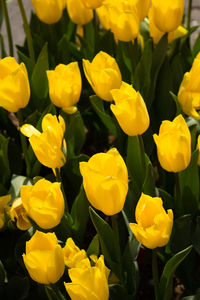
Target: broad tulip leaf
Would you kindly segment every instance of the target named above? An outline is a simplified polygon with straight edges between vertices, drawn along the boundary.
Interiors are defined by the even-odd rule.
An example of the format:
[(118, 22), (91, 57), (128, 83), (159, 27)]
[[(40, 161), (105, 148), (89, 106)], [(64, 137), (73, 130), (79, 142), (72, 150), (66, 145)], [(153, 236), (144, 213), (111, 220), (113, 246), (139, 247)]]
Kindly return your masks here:
[(103, 220), (94, 210), (90, 205), (89, 210), (90, 216), (94, 226), (99, 236), (102, 252), (107, 262), (118, 277), (120, 273), (117, 260), (117, 256), (115, 244), (115, 239), (113, 231), (108, 223)]
[(180, 113), (181, 114), (182, 111), (181, 106), (176, 95), (172, 92), (170, 90), (170, 96), (171, 94), (172, 98), (174, 101), (176, 105), (176, 115), (177, 117)]
[(87, 256), (89, 257), (90, 255), (94, 255), (93, 254), (98, 256), (100, 252), (100, 247), (98, 234), (96, 234), (92, 240), (87, 250)]
[(9, 142), (10, 138), (5, 138), (1, 133), (0, 135), (0, 165), (1, 169), (0, 176), (0, 182), (4, 185), (6, 185), (7, 184), (9, 180), (11, 175), (10, 172), (10, 166), (8, 156), (8, 150)]
[(156, 195), (155, 178), (156, 180), (155, 176), (155, 172), (153, 167), (151, 163), (152, 162), (149, 162), (146, 169), (146, 173), (145, 178), (142, 189), (143, 193), (148, 194), (150, 196), (155, 197)]
[(93, 107), (95, 111), (103, 123), (110, 132), (116, 137), (117, 135), (117, 131), (116, 126), (113, 119), (109, 114), (105, 112), (103, 104), (103, 102), (99, 97), (95, 96), (91, 96), (90, 99)]
[[(47, 97), (48, 91), (48, 81), (47, 77), (46, 72), (49, 68), (48, 56), (48, 52), (47, 43), (46, 43), (40, 53), (34, 68), (31, 79), (31, 83), (34, 94), (40, 99), (43, 99)], [(45, 107), (43, 104), (44, 101), (37, 101), (38, 107)]]
[(159, 284), (160, 299), (165, 300), (171, 299), (171, 296), (172, 290), (170, 289), (172, 281), (173, 275), (179, 265), (186, 257), (190, 252), (193, 246), (192, 245), (174, 255), (171, 259), (169, 259), (165, 266), (163, 271), (161, 277)]

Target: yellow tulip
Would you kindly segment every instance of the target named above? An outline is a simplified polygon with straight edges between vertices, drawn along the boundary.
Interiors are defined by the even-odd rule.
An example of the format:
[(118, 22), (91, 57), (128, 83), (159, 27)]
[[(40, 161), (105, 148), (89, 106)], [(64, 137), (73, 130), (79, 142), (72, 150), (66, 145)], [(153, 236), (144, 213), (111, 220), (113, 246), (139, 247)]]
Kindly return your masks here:
[(65, 267), (64, 260), (64, 255), (63, 250), (59, 244), (55, 233), (44, 233), (37, 230), (32, 237), (26, 244), (26, 254), (23, 254), (23, 259), (27, 270), (32, 279), (37, 282), (43, 284), (51, 284), (56, 283), (60, 279), (64, 272)]
[(111, 101), (112, 97), (110, 92), (113, 88), (114, 89), (120, 88), (122, 80), (120, 71), (117, 63), (115, 59), (106, 53), (102, 51), (100, 51), (94, 58), (92, 62), (91, 63), (87, 60), (83, 59), (83, 66), (85, 74), (86, 77), (97, 96), (98, 96), (102, 99), (107, 101)]
[(191, 70), (188, 72), (186, 72), (180, 86), (178, 94), (178, 101), (180, 102), (183, 112), (188, 115), (198, 120), (200, 120), (200, 116), (198, 112), (196, 111), (200, 109), (200, 79), (199, 75), (200, 69), (200, 52), (196, 57), (193, 63)]
[(0, 60), (0, 106), (10, 112), (16, 112), (20, 109), (23, 108), (28, 104), (30, 96), (30, 89), (27, 71), (24, 63), (18, 64), (13, 57), (7, 57)]
[(82, 0), (84, 4), (87, 8), (94, 9), (95, 9), (101, 6), (104, 0)]
[(40, 162), (42, 164), (48, 167), (53, 169), (62, 167), (66, 161), (66, 156), (63, 152), (66, 152), (66, 144), (64, 139), (65, 125), (64, 119), (60, 116), (57, 118), (54, 114), (54, 116), (50, 114), (46, 114), (42, 121), (42, 128), (43, 132), (42, 133), (35, 128), (31, 125), (27, 124), (23, 125), (20, 129), (25, 136), (29, 137), (29, 141), (37, 158)]
[(191, 158), (191, 137), (190, 132), (186, 123), (182, 115), (178, 115), (172, 122), (168, 121), (163, 121), (160, 127), (159, 135), (155, 134), (153, 136), (155, 142), (157, 146), (158, 159), (163, 169), (167, 170), (169, 172), (179, 172), (187, 168), (190, 162)]
[(80, 250), (78, 246), (77, 247), (72, 239), (73, 238), (68, 238), (66, 242), (64, 249), (63, 247), (64, 253), (65, 264), (69, 267), (67, 268), (76, 268), (78, 267), (83, 268), (90, 267), (90, 262), (88, 258), (84, 249)]
[(168, 32), (175, 31), (181, 23), (182, 21), (184, 10), (184, 0), (175, 0), (177, 1), (171, 0), (164, 0), (166, 1), (160, 0), (152, 0), (152, 12), (155, 24), (157, 28), (161, 31), (165, 33)]
[(87, 8), (84, 4), (84, 0), (75, 0), (77, 1), (71, 0), (66, 0), (67, 4), (67, 8), (70, 19), (76, 24), (80, 25), (84, 25), (90, 22), (93, 18), (93, 10), (89, 8)]
[(151, 0), (137, 0), (136, 3), (136, 5), (138, 12), (140, 20), (140, 21), (144, 20), (144, 19), (148, 14), (148, 13), (150, 6)]
[[(162, 36), (166, 33), (161, 31), (156, 27), (155, 22), (153, 17), (152, 8), (151, 9), (150, 7), (148, 16), (149, 18), (149, 29), (150, 35), (153, 39), (154, 43), (157, 44), (162, 37)], [(187, 34), (189, 32), (183, 26), (179, 26), (176, 30), (168, 33), (168, 41), (169, 43), (175, 40), (176, 39), (181, 37)]]
[(106, 267), (104, 263), (104, 257), (101, 255), (99, 259), (96, 262), (95, 266), (86, 268), (73, 268), (68, 271), (70, 279), (73, 282), (69, 283), (64, 283), (67, 291), (69, 295), (72, 300), (80, 299), (84, 300), (88, 299), (93, 300), (109, 300), (109, 294), (108, 281), (109, 271)]
[(131, 41), (137, 37), (139, 33), (140, 16), (137, 8), (136, 1), (126, 0), (128, 1), (120, 0), (106, 0), (102, 3), (107, 7), (109, 14), (110, 24), (110, 28), (114, 35), (116, 40), (118, 40), (126, 42)]
[(10, 195), (0, 196), (0, 228), (1, 230), (4, 226), (5, 222), (5, 213), (9, 213), (10, 207), (9, 208), (8, 203), (11, 199), (11, 195), (9, 194)]
[(123, 82), (120, 89), (115, 89), (111, 91), (111, 93), (115, 103), (115, 105), (111, 104), (111, 109), (123, 131), (130, 136), (134, 136), (143, 134), (149, 127), (149, 117), (147, 109), (144, 101), (140, 93), (135, 91), (132, 86), (124, 82)]
[(12, 221), (15, 222), (16, 220), (16, 223), (17, 227), (21, 230), (26, 230), (30, 228), (32, 226), (30, 222), (29, 221), (27, 213), (22, 203), (22, 201), (20, 197), (17, 197), (13, 202), (9, 213)]
[(34, 186), (28, 185), (23, 185), (21, 188), (21, 197), (22, 203), (25, 209), (28, 214), (36, 223), (40, 228), (46, 229), (50, 229), (58, 225), (63, 217), (64, 211), (64, 200), (60, 185), (62, 184), (57, 182), (52, 183), (49, 181), (44, 179), (40, 179)]
[(63, 9), (64, 9), (66, 5), (66, 1), (64, 0), (50, 0), (52, 1), (46, 0), (32, 0), (32, 4), (34, 8), (35, 12), (37, 16), (40, 20), (41, 21), (47, 24), (52, 24), (58, 22), (61, 18), (63, 13)]
[(101, 25), (105, 30), (109, 30), (110, 28), (110, 21), (108, 9), (107, 10), (106, 6), (103, 5), (98, 8), (96, 10), (99, 20), (99, 21)]
[(128, 175), (127, 168), (125, 164), (123, 159), (119, 153), (116, 148), (113, 148), (106, 153), (99, 153), (94, 155), (90, 158), (88, 162), (80, 162), (80, 171), (83, 178), (83, 184), (87, 197), (89, 201), (94, 207), (102, 212), (107, 215), (113, 215), (119, 213), (123, 208), (124, 204), (128, 190)]
[(53, 104), (61, 108), (66, 112), (70, 114), (76, 112), (77, 110), (76, 106), (74, 106), (79, 100), (81, 91), (82, 83), (80, 71), (77, 62), (73, 62), (67, 65), (59, 64), (53, 71), (47, 71), (47, 75), (49, 83), (49, 92), (50, 98)]
[(158, 247), (162, 247), (166, 245), (169, 241), (172, 229), (173, 223), (173, 211), (170, 209), (166, 212), (163, 207), (163, 203), (161, 198), (157, 197), (151, 197), (142, 193), (140, 198), (136, 207), (135, 215), (137, 224), (135, 223), (131, 223), (129, 224), (132, 231), (136, 238), (141, 244), (150, 249), (154, 249)]

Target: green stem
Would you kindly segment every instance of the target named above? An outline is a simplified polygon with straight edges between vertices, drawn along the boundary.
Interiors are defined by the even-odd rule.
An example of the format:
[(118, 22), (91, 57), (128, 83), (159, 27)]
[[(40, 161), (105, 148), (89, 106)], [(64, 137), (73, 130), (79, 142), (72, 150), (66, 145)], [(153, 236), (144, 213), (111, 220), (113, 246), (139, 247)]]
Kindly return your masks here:
[(23, 5), (22, 0), (18, 0), (18, 4), (23, 21), (24, 25), (24, 28), (26, 33), (28, 48), (30, 57), (32, 65), (32, 67), (34, 66), (35, 62), (35, 57), (34, 53), (33, 42), (30, 29), (26, 15), (25, 10)]
[(155, 300), (159, 300), (159, 284), (158, 267), (158, 263), (156, 249), (152, 250), (152, 268), (153, 278), (154, 290), (155, 296)]
[(112, 228), (114, 233), (115, 241), (115, 245), (117, 257), (117, 261), (119, 265), (119, 277), (122, 284), (123, 285), (124, 285), (123, 282), (124, 281), (123, 278), (122, 268), (121, 255), (120, 242), (119, 235), (118, 224), (117, 220), (118, 216), (117, 214), (111, 216)]
[(1, 0), (2, 7), (3, 11), (3, 14), (5, 19), (6, 27), (8, 38), (9, 50), (10, 56), (13, 56), (13, 44), (12, 35), (10, 23), (9, 18), (7, 7), (6, 0)]
[(52, 285), (45, 286), (45, 290), (49, 300), (66, 300), (66, 299), (59, 289), (56, 284), (50, 284)]
[[(24, 152), (24, 157), (26, 164), (26, 172), (28, 177), (30, 177), (30, 172), (31, 170), (29, 161), (28, 156), (27, 149), (26, 138), (21, 132), (20, 130), (20, 138), (23, 154)], [(17, 113), (17, 116), (19, 123), (20, 128), (23, 124), (23, 116), (21, 111), (20, 109)]]
[(187, 14), (187, 29), (190, 30), (191, 16), (192, 4), (192, 0), (189, 0)]
[(141, 160), (143, 169), (145, 170), (146, 168), (145, 152), (145, 151), (143, 139), (141, 135), (138, 135), (138, 136), (140, 147)]
[(179, 179), (179, 174), (177, 173), (175, 173), (175, 177), (176, 191), (175, 203), (175, 207), (176, 217), (179, 217), (181, 215), (182, 211), (181, 193)]
[(69, 213), (69, 209), (66, 196), (64, 189), (63, 182), (62, 184), (62, 179), (61, 175), (60, 170), (59, 168), (55, 168), (55, 172), (56, 176), (55, 174), (56, 178), (56, 181), (61, 183), (61, 188), (65, 202), (65, 210), (68, 214)]

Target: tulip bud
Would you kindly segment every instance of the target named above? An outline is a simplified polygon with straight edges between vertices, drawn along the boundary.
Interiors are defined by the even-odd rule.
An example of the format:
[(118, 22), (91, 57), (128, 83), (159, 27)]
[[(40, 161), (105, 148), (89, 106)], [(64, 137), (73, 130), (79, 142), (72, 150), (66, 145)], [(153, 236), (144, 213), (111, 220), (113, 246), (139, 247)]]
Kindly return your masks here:
[(32, 2), (35, 12), (37, 16), (40, 20), (41, 21), (47, 24), (52, 24), (57, 22), (61, 19), (63, 11), (64, 7), (65, 9), (66, 4), (65, 0), (50, 0), (52, 1), (46, 0), (32, 0)]
[(191, 137), (190, 132), (186, 123), (182, 115), (178, 115), (172, 122), (168, 121), (163, 121), (160, 127), (159, 135), (155, 134), (153, 136), (155, 142), (157, 146), (158, 159), (163, 169), (167, 170), (169, 172), (179, 172), (183, 170), (188, 167), (191, 159)]
[(116, 148), (113, 148), (106, 153), (99, 153), (94, 155), (90, 158), (88, 162), (80, 162), (80, 171), (83, 178), (83, 184), (87, 197), (89, 201), (94, 207), (102, 212), (107, 215), (113, 215), (119, 213), (123, 208), (124, 204), (128, 190), (128, 174), (126, 166), (122, 158)]
[(40, 162), (42, 164), (48, 167), (53, 169), (62, 167), (66, 161), (66, 155), (65, 157), (66, 149), (66, 144), (64, 139), (65, 125), (64, 119), (60, 115), (57, 121), (57, 117), (50, 114), (46, 114), (42, 121), (42, 128), (43, 132), (42, 133), (35, 128), (31, 125), (27, 124), (23, 125), (20, 129), (25, 136), (29, 137), (29, 141), (37, 158)]
[(115, 59), (106, 53), (101, 51), (94, 57), (94, 58), (92, 62), (91, 63), (87, 60), (83, 59), (83, 66), (85, 74), (86, 77), (97, 96), (98, 96), (104, 100), (109, 101), (113, 100), (110, 92), (111, 90), (116, 88), (120, 88), (122, 80), (121, 78), (121, 74), (117, 63)]
[(5, 212), (8, 213), (9, 213), (10, 207), (9, 208), (8, 203), (11, 199), (11, 195), (9, 194), (10, 195), (0, 196), (0, 228), (1, 230), (4, 226), (5, 222)]
[(130, 136), (134, 136), (143, 134), (149, 127), (149, 117), (147, 109), (144, 101), (140, 93), (135, 91), (132, 86), (124, 82), (123, 82), (120, 89), (116, 89), (111, 91), (111, 93), (115, 103), (115, 105), (111, 104), (111, 109), (123, 131)]
[(68, 271), (69, 276), (72, 281), (71, 283), (64, 283), (66, 289), (71, 299), (88, 299), (109, 300), (109, 294), (108, 281), (109, 271), (106, 267), (104, 263), (104, 258), (102, 254), (96, 262), (95, 266), (86, 268), (73, 268)]
[(76, 24), (80, 25), (84, 25), (90, 22), (93, 18), (93, 10), (89, 8), (87, 8), (84, 4), (84, 0), (75, 0), (77, 1), (71, 0), (66, 0), (67, 2), (67, 8), (70, 19)]
[(44, 179), (40, 179), (34, 186), (28, 185), (23, 185), (21, 188), (21, 195), (22, 203), (25, 209), (28, 214), (36, 223), (40, 228), (46, 229), (50, 229), (58, 225), (63, 217), (64, 211), (64, 200), (62, 192), (60, 187), (61, 183), (56, 182), (52, 183), (49, 181)]
[(200, 79), (199, 75), (200, 69), (200, 52), (196, 57), (193, 63), (192, 67), (190, 71), (185, 73), (179, 89), (178, 96), (178, 101), (180, 102), (183, 112), (188, 115), (198, 120), (200, 120), (200, 116), (197, 110), (199, 110), (200, 106)]
[(156, 27), (161, 31), (165, 33), (168, 32), (175, 31), (181, 23), (182, 21), (184, 10), (184, 0), (175, 0), (177, 1), (171, 0), (164, 0), (166, 1), (160, 0), (152, 0), (152, 12)]
[(162, 247), (166, 245), (169, 241), (172, 229), (173, 223), (173, 211), (170, 209), (166, 212), (163, 206), (163, 202), (161, 198), (157, 197), (151, 197), (142, 193), (142, 194), (138, 202), (136, 207), (135, 216), (137, 224), (135, 223), (131, 223), (129, 224), (132, 231), (136, 238), (141, 244), (150, 249), (154, 249), (158, 247)]
[(44, 284), (54, 284), (60, 279), (64, 272), (65, 267), (64, 260), (64, 255), (63, 250), (59, 244), (55, 233), (44, 233), (37, 230), (32, 237), (26, 244), (26, 254), (23, 254), (24, 263), (29, 274), (33, 280), (39, 283)]
[(10, 112), (16, 112), (20, 109), (25, 107), (28, 104), (30, 96), (30, 89), (27, 71), (24, 63), (18, 64), (13, 57), (7, 57), (0, 60), (0, 106)]
[(78, 246), (77, 247), (72, 239), (73, 238), (68, 238), (66, 242), (64, 249), (63, 247), (64, 253), (65, 264), (66, 264), (68, 268), (75, 268), (79, 267), (82, 268), (86, 267), (90, 267), (90, 262), (88, 258), (84, 249), (80, 250)]
[(140, 17), (136, 4), (129, 0), (126, 1), (122, 0), (112, 1), (114, 0), (106, 0), (102, 3), (107, 7), (109, 13), (110, 25), (111, 31), (112, 31), (114, 35), (116, 40), (127, 42), (131, 41), (137, 37), (139, 33), (139, 29)]
[(73, 62), (67, 65), (60, 64), (52, 71), (47, 71), (47, 75), (49, 83), (49, 92), (50, 98), (53, 104), (61, 108), (68, 113), (73, 113), (77, 111), (77, 109), (74, 105), (79, 101), (81, 90), (82, 84), (80, 71), (77, 62)]
[(16, 198), (13, 202), (9, 213), (12, 221), (16, 221), (16, 223), (17, 227), (21, 230), (26, 230), (33, 226), (31, 224), (29, 221), (27, 213), (22, 203), (22, 202), (21, 198)]

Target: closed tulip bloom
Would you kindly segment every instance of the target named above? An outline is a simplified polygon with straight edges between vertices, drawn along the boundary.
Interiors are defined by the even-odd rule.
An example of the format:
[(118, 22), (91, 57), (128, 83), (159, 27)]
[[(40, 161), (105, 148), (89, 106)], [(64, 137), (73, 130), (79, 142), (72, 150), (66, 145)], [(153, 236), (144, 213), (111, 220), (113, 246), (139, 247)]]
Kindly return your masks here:
[(99, 21), (101, 25), (105, 30), (109, 30), (110, 28), (110, 21), (109, 14), (108, 10), (106, 6), (103, 5), (98, 8), (96, 10), (99, 20)]
[(120, 88), (122, 81), (121, 74), (117, 63), (115, 59), (106, 53), (102, 51), (100, 51), (94, 58), (92, 62), (91, 63), (87, 60), (83, 59), (83, 66), (85, 74), (85, 75), (96, 95), (100, 97), (102, 99), (107, 101), (111, 101), (112, 97), (110, 92), (113, 88), (114, 89)]
[(67, 65), (59, 64), (53, 71), (47, 71), (47, 75), (49, 83), (49, 92), (50, 98), (53, 104), (63, 109), (65, 112), (70, 114), (76, 112), (77, 110), (76, 106), (74, 106), (79, 100), (81, 91), (82, 83), (80, 71), (77, 62), (73, 62)]
[(193, 63), (192, 67), (190, 71), (185, 73), (179, 89), (178, 96), (178, 101), (180, 102), (183, 112), (188, 115), (198, 120), (200, 119), (200, 114), (196, 111), (200, 109), (200, 79), (199, 75), (200, 71), (200, 52), (196, 57)]
[(37, 230), (32, 237), (26, 244), (26, 252), (23, 256), (24, 263), (29, 274), (32, 279), (37, 282), (43, 284), (54, 284), (60, 279), (64, 272), (65, 267), (64, 260), (64, 255), (63, 250), (59, 244), (55, 233), (44, 233)]
[(11, 195), (9, 194), (10, 195), (0, 196), (0, 228), (1, 230), (4, 226), (5, 222), (5, 213), (9, 213), (10, 209), (10, 206), (9, 208), (8, 203), (11, 199)]
[(61, 19), (63, 12), (64, 7), (65, 9), (66, 4), (65, 0), (50, 0), (52, 1), (46, 0), (32, 0), (32, 4), (34, 8), (35, 12), (37, 16), (40, 20), (41, 21), (47, 24), (52, 24), (57, 22)]
[(88, 258), (84, 249), (80, 250), (78, 246), (77, 247), (72, 239), (73, 238), (68, 238), (66, 242), (64, 249), (63, 247), (64, 253), (65, 264), (66, 264), (68, 268), (73, 268), (82, 267), (80, 268), (90, 267), (90, 262)]
[(23, 185), (21, 188), (21, 195), (22, 203), (25, 209), (28, 214), (36, 223), (40, 228), (46, 229), (50, 229), (58, 225), (63, 217), (64, 211), (64, 200), (60, 185), (62, 184), (57, 182), (52, 183), (49, 181), (44, 179), (40, 179), (34, 186), (28, 185)]
[(71, 0), (66, 0), (68, 13), (71, 20), (76, 24), (80, 25), (84, 25), (90, 22), (93, 18), (93, 10), (89, 8), (87, 8), (84, 4), (84, 0), (75, 0), (77, 1)]
[(175, 31), (181, 23), (182, 21), (184, 10), (184, 0), (175, 0), (177, 1), (171, 0), (164, 0), (166, 1), (160, 0), (152, 0), (152, 12), (156, 27), (161, 31), (165, 33), (168, 32)]
[(128, 1), (120, 0), (107, 0), (102, 3), (106, 6), (109, 12), (110, 24), (110, 28), (114, 35), (116, 40), (127, 42), (131, 41), (137, 37), (139, 33), (140, 16), (136, 5), (136, 1), (126, 0)]
[(83, 184), (87, 197), (89, 201), (94, 207), (102, 212), (107, 215), (113, 215), (119, 213), (123, 208), (124, 204), (128, 190), (128, 175), (127, 168), (125, 164), (123, 159), (119, 153), (116, 148), (113, 148), (106, 153), (99, 153), (94, 155), (90, 158), (88, 162), (80, 162), (80, 171), (83, 178)]
[(13, 202), (10, 210), (9, 213), (12, 221), (15, 222), (16, 220), (16, 223), (17, 227), (21, 230), (26, 230), (30, 228), (32, 226), (28, 218), (28, 215), (22, 203), (22, 201), (20, 197), (17, 197)]
[(191, 158), (191, 137), (190, 132), (186, 123), (182, 115), (178, 115), (172, 122), (168, 121), (163, 121), (160, 127), (159, 135), (155, 134), (153, 136), (155, 142), (157, 146), (157, 152), (159, 161), (163, 169), (167, 170), (169, 172), (175, 172), (173, 173), (179, 172), (187, 168), (190, 162)]
[(163, 207), (163, 203), (161, 198), (157, 197), (151, 197), (142, 193), (140, 198), (136, 207), (135, 215), (137, 223), (131, 223), (129, 224), (132, 231), (136, 238), (141, 244), (150, 249), (154, 249), (158, 247), (162, 247), (166, 245), (169, 241), (172, 229), (173, 223), (173, 211), (170, 209), (166, 212)]
[(120, 126), (125, 133), (130, 136), (134, 136), (143, 134), (147, 130), (149, 126), (149, 117), (147, 109), (144, 101), (142, 97), (139, 92), (136, 92), (132, 86), (124, 82), (123, 82), (120, 89), (116, 89), (111, 91), (115, 105), (111, 104), (111, 109), (113, 113), (118, 121)]
[(101, 6), (104, 0), (82, 0), (84, 4), (87, 8), (94, 9), (95, 9)]
[(149, 7), (150, 9), (150, 4), (151, 0), (136, 0), (136, 5), (138, 12), (140, 20), (140, 21), (144, 20), (144, 18), (148, 15)]
[(24, 63), (18, 64), (13, 57), (7, 57), (0, 60), (0, 106), (10, 112), (16, 112), (20, 109), (25, 107), (28, 103), (30, 98), (30, 89), (27, 71)]
[(73, 282), (69, 283), (64, 283), (67, 291), (69, 295), (72, 300), (79, 300), (77, 299), (86, 300), (88, 299), (93, 300), (108, 300), (109, 298), (108, 278), (109, 274), (109, 270), (105, 267), (104, 260), (103, 256), (100, 256), (95, 265), (96, 266), (85, 268), (73, 268), (68, 271), (70, 279)]
[(42, 133), (35, 128), (31, 125), (27, 124), (23, 125), (20, 129), (25, 136), (29, 137), (29, 141), (37, 158), (40, 162), (42, 164), (48, 167), (53, 169), (62, 167), (66, 161), (66, 144), (64, 138), (65, 127), (65, 123), (64, 119), (60, 116), (58, 118), (54, 115), (46, 114), (42, 121), (42, 128), (43, 132)]

